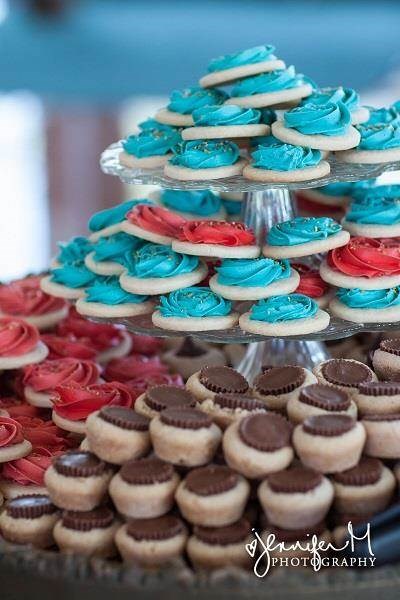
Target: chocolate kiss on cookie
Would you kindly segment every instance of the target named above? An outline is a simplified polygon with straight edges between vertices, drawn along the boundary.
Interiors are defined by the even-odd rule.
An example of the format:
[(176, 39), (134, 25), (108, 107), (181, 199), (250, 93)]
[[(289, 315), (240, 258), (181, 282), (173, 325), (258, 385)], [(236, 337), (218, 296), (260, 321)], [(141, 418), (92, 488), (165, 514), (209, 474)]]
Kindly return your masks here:
[(44, 495), (39, 495), (31, 494), (33, 495), (19, 496), (8, 501), (6, 505), (6, 512), (11, 518), (18, 519), (34, 519), (39, 518), (45, 515), (49, 515), (54, 513), (57, 511), (57, 507), (53, 504), (48, 496)]
[(371, 485), (377, 482), (381, 477), (383, 466), (380, 460), (373, 458), (363, 457), (356, 466), (343, 472), (334, 474), (334, 481), (346, 486), (362, 486)]
[(301, 367), (295, 366), (283, 366), (281, 367), (272, 367), (265, 370), (265, 372), (258, 376), (255, 383), (255, 389), (259, 394), (264, 396), (273, 395), (275, 396), (289, 393), (304, 383), (305, 377), (305, 372)]
[(209, 466), (192, 470), (187, 476), (185, 481), (187, 489), (193, 493), (200, 496), (209, 496), (226, 492), (234, 488), (237, 484), (238, 480), (238, 476), (233, 470), (226, 466), (220, 465), (209, 465)]
[(62, 515), (62, 524), (65, 528), (77, 531), (84, 532), (90, 531), (94, 529), (103, 529), (108, 527), (113, 523), (114, 517), (113, 511), (106, 507), (99, 507), (91, 511), (64, 511)]
[(244, 444), (262, 452), (273, 452), (282, 448), (290, 445), (290, 441), (292, 432), (292, 428), (288, 421), (282, 416), (278, 414), (269, 413), (261, 414), (251, 415), (241, 420), (239, 424), (239, 435)]
[(249, 385), (246, 379), (234, 369), (229, 367), (213, 367), (207, 366), (200, 370), (199, 379), (200, 383), (209, 390), (215, 393), (246, 393), (249, 388)]
[(164, 482), (170, 480), (174, 474), (173, 466), (155, 457), (151, 457), (128, 462), (124, 465), (122, 467), (119, 473), (122, 480), (130, 484), (139, 485), (149, 485)]
[(268, 480), (269, 487), (276, 493), (306, 493), (316, 488), (321, 483), (323, 476), (318, 472), (309, 468), (301, 466), (295, 466), (279, 472), (269, 475)]

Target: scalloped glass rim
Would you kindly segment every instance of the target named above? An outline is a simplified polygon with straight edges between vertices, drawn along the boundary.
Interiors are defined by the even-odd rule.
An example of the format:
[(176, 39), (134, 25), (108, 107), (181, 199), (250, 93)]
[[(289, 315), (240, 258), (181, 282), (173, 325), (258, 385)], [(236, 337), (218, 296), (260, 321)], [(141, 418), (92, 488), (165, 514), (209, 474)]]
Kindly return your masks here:
[(331, 165), (331, 172), (328, 176), (315, 180), (303, 182), (284, 184), (268, 184), (249, 181), (240, 176), (233, 177), (220, 180), (197, 181), (178, 181), (164, 176), (162, 168), (152, 169), (129, 169), (120, 164), (118, 156), (122, 149), (121, 141), (111, 144), (102, 154), (100, 160), (101, 169), (106, 174), (117, 176), (125, 183), (132, 184), (158, 185), (165, 188), (186, 190), (209, 189), (220, 192), (256, 192), (271, 188), (285, 188), (290, 190), (311, 188), (343, 181), (355, 181), (377, 177), (387, 171), (400, 170), (400, 162), (384, 163), (365, 165), (338, 162), (334, 157), (328, 159)]

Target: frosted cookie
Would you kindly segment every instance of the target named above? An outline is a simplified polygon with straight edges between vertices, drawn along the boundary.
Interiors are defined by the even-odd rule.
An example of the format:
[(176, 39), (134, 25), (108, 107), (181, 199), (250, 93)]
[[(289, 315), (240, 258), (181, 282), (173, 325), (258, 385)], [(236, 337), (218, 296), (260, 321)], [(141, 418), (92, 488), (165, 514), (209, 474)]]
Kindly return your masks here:
[(281, 60), (277, 59), (274, 54), (275, 47), (271, 45), (261, 45), (243, 51), (218, 57), (211, 60), (208, 66), (208, 74), (202, 77), (199, 82), (202, 87), (206, 88), (221, 84), (227, 84), (243, 78), (262, 73), (285, 68), (285, 63)]
[(240, 157), (239, 148), (236, 144), (227, 140), (194, 140), (192, 141), (184, 141), (175, 147), (174, 154), (165, 165), (164, 170), (164, 174), (172, 179), (187, 181), (195, 180), (196, 181), (225, 178), (240, 175), (246, 163), (245, 159)]
[(292, 263), (292, 268), (299, 274), (300, 278), (298, 286), (295, 291), (296, 293), (308, 296), (314, 300), (321, 309), (326, 309), (333, 296), (333, 290), (331, 290), (329, 285), (322, 279), (319, 273), (319, 269), (314, 269), (305, 264), (297, 263)]
[(220, 196), (210, 190), (183, 190), (166, 189), (151, 193), (151, 197), (155, 198), (157, 203), (169, 210), (170, 210), (189, 220), (224, 220), (226, 216), (226, 211), (222, 202)]
[(357, 146), (354, 150), (349, 150), (337, 154), (338, 160), (349, 163), (369, 164), (394, 162), (400, 160), (400, 128), (396, 125), (389, 123), (379, 123), (374, 125), (365, 124), (357, 126), (358, 133), (360, 140)]
[(128, 523), (121, 526), (116, 535), (115, 541), (124, 562), (147, 567), (157, 567), (165, 565), (180, 557), (185, 549), (187, 538), (187, 530), (181, 519), (173, 515), (165, 515), (156, 518), (142, 519), (130, 519)]
[(381, 197), (376, 198), (367, 196), (366, 197), (352, 200), (341, 225), (354, 236), (362, 236), (370, 238), (392, 237), (396, 237), (400, 236), (400, 206), (397, 199)]
[(357, 419), (357, 405), (346, 391), (319, 383), (315, 383), (302, 388), (297, 396), (291, 396), (287, 404), (287, 413), (290, 421), (296, 424), (300, 423), (310, 416), (321, 414), (345, 414)]
[(211, 398), (202, 401), (199, 405), (200, 410), (208, 414), (217, 425), (222, 429), (226, 429), (229, 425), (249, 415), (268, 412), (265, 403), (250, 396), (250, 395), (234, 393), (220, 393)]
[(268, 476), (260, 485), (258, 489), (258, 497), (269, 523), (283, 529), (290, 530), (312, 527), (324, 519), (332, 503), (334, 494), (333, 487), (330, 481), (320, 473), (304, 466), (299, 465), (291, 467)]
[(391, 339), (385, 339), (381, 341), (378, 348), (373, 352), (372, 360), (373, 368), (380, 379), (387, 380), (400, 381), (400, 340), (396, 338)]
[(175, 498), (182, 515), (186, 520), (195, 525), (201, 525), (209, 527), (219, 527), (232, 524), (241, 518), (249, 495), (250, 487), (247, 481), (227, 466), (215, 465), (211, 465), (191, 470), (187, 476), (180, 484), (176, 492)]
[(116, 548), (114, 542), (114, 536), (120, 524), (114, 519), (113, 511), (106, 507), (100, 507), (89, 511), (64, 511), (60, 519), (56, 524), (54, 528), (54, 539), (61, 552), (65, 553), (78, 554), (91, 557), (110, 558), (116, 555)]
[(226, 567), (231, 567), (248, 568), (250, 565), (250, 558), (246, 550), (246, 544), (251, 543), (251, 529), (249, 521), (243, 517), (235, 523), (222, 527), (207, 527), (196, 525), (193, 529), (193, 535), (188, 539), (187, 550), (190, 561), (196, 569), (220, 569)]
[(350, 182), (338, 182), (325, 185), (321, 187), (299, 190), (296, 193), (296, 197), (304, 198), (311, 203), (318, 205), (322, 205), (334, 208), (347, 206), (350, 201), (354, 186), (354, 184)]
[(85, 289), (85, 296), (77, 300), (76, 305), (76, 309), (79, 314), (90, 317), (107, 317), (111, 318), (128, 317), (151, 313), (153, 311), (154, 305), (147, 295), (132, 293), (126, 290), (121, 287), (118, 277), (114, 276), (108, 277), (97, 277), (95, 281)]
[(362, 106), (361, 107), (359, 94), (353, 88), (345, 88), (341, 86), (337, 87), (326, 87), (314, 90), (310, 96), (301, 102), (301, 105), (307, 104), (322, 105), (331, 102), (340, 102), (346, 106), (349, 110), (351, 115), (351, 122), (353, 125), (367, 122), (370, 116), (370, 111), (368, 107)]
[(23, 428), (19, 422), (7, 416), (0, 416), (0, 430), (1, 434), (0, 441), (0, 464), (21, 458), (28, 455), (32, 450), (32, 445), (28, 440), (24, 438)]
[(121, 229), (127, 233), (157, 244), (171, 245), (172, 241), (177, 237), (180, 230), (187, 221), (186, 219), (171, 211), (159, 206), (145, 205), (136, 205), (132, 210), (127, 213), (126, 219), (121, 225)]
[(294, 455), (291, 443), (292, 427), (284, 417), (277, 414), (265, 413), (250, 415), (233, 423), (226, 429), (223, 439), (223, 449), (226, 462), (233, 469), (250, 479), (260, 479), (271, 473), (284, 469), (292, 462)]
[(67, 316), (68, 310), (68, 305), (64, 299), (52, 297), (41, 290), (40, 285), (40, 277), (30, 276), (23, 279), (14, 281), (8, 284), (1, 285), (0, 290), (0, 317), (22, 318), (26, 322), (36, 327), (41, 331), (50, 329), (58, 324), (61, 320)]
[(385, 510), (391, 500), (396, 487), (396, 480), (391, 470), (384, 466), (380, 460), (373, 458), (369, 458), (363, 457), (355, 467), (340, 473), (335, 473), (332, 480), (335, 494), (334, 507), (338, 512), (368, 515), (377, 513)]
[(130, 256), (127, 256), (126, 269), (119, 279), (121, 287), (132, 294), (149, 294), (154, 295), (167, 293), (200, 283), (206, 276), (208, 271), (206, 265), (196, 256), (189, 256), (176, 252), (167, 246), (150, 243), (146, 243)]
[(180, 480), (173, 466), (155, 457), (150, 457), (126, 462), (112, 479), (109, 488), (110, 495), (118, 511), (127, 518), (140, 519), (148, 519), (164, 515), (171, 509), (174, 503), (174, 494)]
[(149, 419), (129, 408), (116, 406), (107, 406), (89, 415), (86, 422), (86, 434), (90, 450), (104, 461), (114, 464), (123, 464), (128, 460), (140, 458), (148, 453), (151, 447), (149, 431)]
[(93, 244), (93, 251), (86, 255), (84, 261), (87, 268), (96, 274), (102, 276), (119, 275), (124, 271), (125, 263), (125, 256), (136, 251), (142, 243), (141, 239), (121, 231), (105, 238), (100, 238)]
[(186, 388), (199, 401), (201, 401), (214, 398), (216, 394), (246, 394), (249, 390), (249, 384), (245, 377), (234, 369), (226, 366), (221, 367), (215, 366), (205, 366), (199, 371), (193, 374), (186, 382)]
[(179, 371), (183, 378), (187, 379), (195, 372), (201, 369), (202, 365), (207, 364), (213, 364), (217, 366), (223, 366), (227, 364), (226, 354), (214, 346), (196, 343), (189, 337), (185, 337), (180, 345), (175, 349), (171, 349), (165, 352), (162, 356), (163, 362), (169, 366), (174, 371)]
[(138, 204), (152, 204), (148, 200), (144, 199), (138, 200), (129, 200), (107, 209), (95, 213), (88, 221), (88, 228), (90, 233), (89, 238), (90, 242), (96, 242), (101, 238), (109, 237), (121, 231), (121, 224), (125, 219), (126, 215)]
[(330, 170), (330, 166), (328, 162), (322, 160), (322, 155), (320, 151), (298, 146), (283, 143), (272, 136), (261, 142), (251, 154), (253, 161), (243, 169), (243, 175), (246, 179), (264, 182), (278, 183), (307, 181), (319, 178), (329, 174)]
[(17, 497), (7, 502), (3, 511), (0, 515), (0, 531), (4, 539), (15, 544), (29, 544), (36, 548), (47, 548), (54, 545), (53, 528), (59, 517), (57, 508), (46, 495), (38, 495), (34, 494), (30, 495)]
[[(55, 427), (53, 428), (46, 422), (39, 423), (34, 416), (31, 420), (21, 415), (24, 420), (20, 422), (27, 424), (27, 436), (31, 438), (35, 443), (30, 454), (18, 459), (3, 464), (0, 481), (0, 491), (4, 498), (9, 500), (19, 496), (23, 496), (35, 494), (42, 494), (47, 495), (47, 490), (44, 484), (44, 473), (51, 464), (54, 452), (52, 445), (54, 441), (54, 447), (62, 448), (64, 440), (58, 433)], [(39, 445), (45, 443), (52, 449), (50, 450)]]
[(173, 127), (157, 126), (158, 128), (142, 130), (138, 135), (129, 135), (122, 143), (123, 150), (119, 155), (119, 162), (125, 167), (133, 169), (153, 169), (164, 165), (172, 154), (173, 149), (181, 140), (181, 136), (179, 130)]
[(304, 465), (323, 473), (333, 473), (340, 472), (353, 467), (358, 463), (366, 441), (366, 433), (362, 423), (355, 421), (350, 415), (332, 414), (321, 414), (308, 417), (303, 423), (296, 426), (293, 436), (293, 444), (297, 454)]
[(112, 473), (110, 467), (91, 452), (78, 450), (72, 450), (54, 458), (53, 463), (45, 473), (45, 483), (50, 497), (55, 505), (66, 510), (79, 511), (89, 511), (100, 505), (105, 496)]
[(330, 301), (329, 306), (330, 312), (334, 315), (342, 319), (353, 322), (364, 323), (392, 323), (400, 320), (400, 287), (394, 287), (389, 289), (369, 290), (363, 290), (356, 288), (351, 289), (339, 288), (334, 298)]
[(2, 317), (0, 320), (0, 370), (18, 369), (27, 365), (40, 362), (45, 359), (48, 354), (48, 349), (39, 337), (39, 333), (36, 327), (21, 319), (9, 317)]
[(189, 287), (172, 292), (167, 296), (161, 296), (157, 310), (153, 313), (152, 318), (153, 325), (162, 329), (181, 331), (204, 331), (228, 329), (236, 325), (238, 318), (238, 314), (232, 311), (232, 307), (231, 302), (214, 293), (207, 287)]
[(27, 402), (33, 406), (41, 408), (52, 408), (53, 404), (52, 399), (55, 394), (55, 388), (60, 385), (76, 384), (79, 385), (90, 385), (98, 382), (100, 374), (100, 367), (95, 363), (91, 361), (72, 358), (63, 358), (59, 359), (46, 360), (36, 365), (30, 365), (25, 368), (23, 380), (24, 388), (24, 396)]
[(253, 231), (247, 227), (242, 223), (214, 221), (191, 221), (182, 225), (178, 235), (178, 239), (173, 242), (173, 249), (178, 252), (203, 256), (221, 258), (255, 258), (259, 256), (260, 250), (256, 242)]
[(364, 451), (366, 455), (386, 459), (396, 459), (400, 458), (400, 413), (393, 414), (372, 414), (364, 415), (362, 419), (362, 424), (365, 428), (366, 432), (366, 442)]
[(397, 127), (400, 123), (400, 117), (399, 108), (394, 105), (389, 107), (376, 108), (371, 106), (367, 107), (369, 111), (369, 117), (366, 123), (368, 125), (374, 125), (384, 123), (389, 123)]
[(292, 268), (287, 260), (277, 260), (261, 257), (252, 259), (224, 259), (216, 269), (216, 274), (211, 277), (209, 285), (213, 291), (230, 300), (255, 300), (281, 294), (291, 293), (297, 288), (300, 278), (296, 271)]
[(360, 140), (360, 132), (351, 125), (351, 114), (349, 110), (341, 101), (331, 102), (321, 105), (308, 103), (285, 112), (282, 120), (276, 121), (272, 126), (272, 134), (277, 138), (286, 143), (303, 146), (324, 151), (334, 151), (351, 149), (357, 146)]
[(84, 296), (84, 289), (95, 280), (96, 276), (93, 272), (88, 269), (82, 260), (71, 263), (65, 263), (57, 267), (50, 270), (50, 275), (46, 276), (41, 279), (40, 285), (42, 290), (50, 295), (67, 299), (76, 299)]
[(52, 259), (51, 264), (51, 268), (56, 268), (66, 264), (82, 263), (87, 254), (92, 251), (93, 247), (92, 241), (88, 238), (83, 236), (76, 236), (65, 242), (58, 242), (57, 244), (59, 251), (55, 258)]
[(189, 127), (193, 125), (193, 119), (192, 115), (193, 111), (203, 108), (210, 105), (221, 105), (229, 97), (226, 92), (217, 89), (207, 90), (197, 86), (186, 88), (179, 90), (174, 90), (171, 94), (168, 105), (156, 113), (155, 118), (161, 123), (178, 127)]
[(222, 435), (220, 430), (213, 422), (210, 416), (199, 410), (192, 408), (177, 407), (164, 409), (160, 414), (151, 421), (150, 428), (151, 440), (155, 454), (161, 459), (176, 465), (182, 465), (186, 467), (194, 467), (203, 465), (211, 462), (220, 443)]
[(196, 403), (196, 399), (189, 391), (175, 385), (158, 385), (148, 387), (145, 393), (141, 394), (135, 401), (134, 408), (136, 412), (151, 419), (155, 418), (162, 411), (168, 408), (177, 407), (194, 408)]
[(222, 106), (214, 105), (210, 105), (205, 107), (197, 109), (192, 113), (194, 126), (182, 130), (182, 140), (189, 140), (230, 138), (246, 138), (256, 136), (268, 135), (270, 131), (269, 126), (261, 122), (261, 112), (255, 109), (242, 107), (234, 105), (226, 105)]
[(268, 257), (275, 258), (294, 258), (313, 255), (346, 245), (350, 238), (349, 233), (343, 230), (340, 224), (328, 217), (297, 217), (293, 219), (278, 223), (270, 228), (267, 234), (266, 243), (263, 248), (263, 254)]
[(231, 90), (231, 97), (225, 103), (241, 106), (257, 108), (275, 106), (279, 104), (301, 99), (310, 95), (312, 91), (312, 86), (304, 76), (296, 73), (294, 66), (259, 74), (238, 81)]
[(313, 372), (317, 378), (319, 383), (336, 387), (347, 392), (352, 396), (356, 393), (360, 384), (368, 383), (376, 380), (377, 378), (375, 374), (367, 365), (356, 360), (339, 358), (337, 359), (330, 359), (325, 361), (314, 367)]
[(242, 330), (251, 333), (268, 336), (276, 336), (281, 337), (285, 336), (302, 335), (317, 332), (325, 329), (329, 324), (330, 319), (329, 314), (318, 308), (318, 305), (309, 297), (299, 294), (292, 294), (288, 295), (275, 296), (259, 301), (251, 307), (250, 311), (242, 314), (239, 320), (239, 325)]
[(361, 416), (373, 414), (392, 414), (400, 413), (400, 383), (393, 381), (375, 381), (359, 384), (357, 392), (352, 396), (358, 408), (358, 411)]
[(400, 257), (396, 249), (397, 245), (393, 247), (382, 240), (360, 237), (354, 237), (345, 245), (330, 252), (326, 260), (321, 263), (320, 272), (321, 278), (333, 285), (344, 288), (358, 288), (362, 290), (377, 290), (390, 288), (400, 284)]
[(256, 378), (253, 385), (253, 393), (256, 398), (263, 401), (269, 410), (280, 411), (285, 411), (288, 401), (297, 399), (303, 388), (317, 381), (316, 377), (307, 369), (299, 366), (286, 365), (267, 368), (259, 375)]

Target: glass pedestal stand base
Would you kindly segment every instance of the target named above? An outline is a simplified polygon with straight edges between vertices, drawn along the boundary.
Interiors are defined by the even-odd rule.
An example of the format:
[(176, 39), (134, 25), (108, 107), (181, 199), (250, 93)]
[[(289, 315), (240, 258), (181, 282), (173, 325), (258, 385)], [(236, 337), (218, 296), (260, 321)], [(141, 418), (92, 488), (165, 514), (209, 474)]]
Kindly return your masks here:
[[(312, 368), (316, 364), (330, 357), (323, 343), (315, 341), (308, 341), (286, 340), (282, 337), (266, 341), (250, 343), (247, 348), (244, 356), (236, 368), (251, 382), (260, 371), (263, 365), (275, 366), (291, 364), (298, 364), (308, 368)], [(243, 204), (242, 217), (246, 225), (253, 229), (258, 243), (262, 246), (267, 230), (276, 223), (290, 219), (295, 216), (295, 210), (294, 201), (288, 188), (271, 188), (257, 192), (246, 192)]]

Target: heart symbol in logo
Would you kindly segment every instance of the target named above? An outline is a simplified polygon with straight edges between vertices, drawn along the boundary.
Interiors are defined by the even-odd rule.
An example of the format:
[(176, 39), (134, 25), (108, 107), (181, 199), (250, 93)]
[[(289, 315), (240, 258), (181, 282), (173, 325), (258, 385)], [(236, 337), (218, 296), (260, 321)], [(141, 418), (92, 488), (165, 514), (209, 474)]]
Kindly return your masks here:
[(246, 544), (246, 550), (250, 556), (251, 557), (253, 558), (255, 556), (257, 545), (257, 539), (255, 539), (250, 543)]

